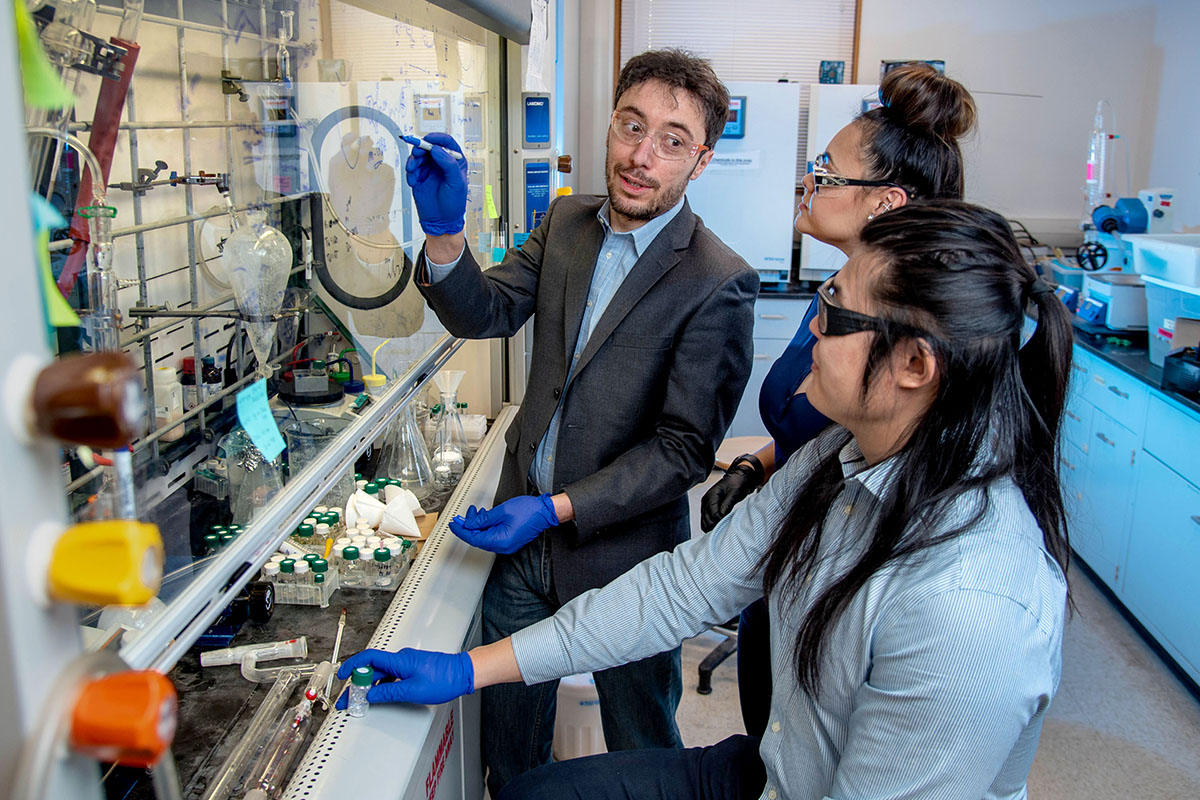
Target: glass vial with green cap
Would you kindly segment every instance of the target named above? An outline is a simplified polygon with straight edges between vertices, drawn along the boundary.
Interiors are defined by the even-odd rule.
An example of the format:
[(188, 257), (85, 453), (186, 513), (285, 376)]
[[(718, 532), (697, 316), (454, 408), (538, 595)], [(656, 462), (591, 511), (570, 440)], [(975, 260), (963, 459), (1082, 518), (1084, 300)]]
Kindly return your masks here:
[(363, 666), (355, 669), (352, 673), (347, 705), (348, 714), (352, 717), (360, 718), (366, 715), (368, 707), (367, 694), (373, 682), (374, 676), (373, 668), (369, 666)]
[(342, 561), (340, 568), (339, 583), (343, 586), (361, 586), (363, 578), (362, 566), (359, 562), (359, 549), (353, 545), (342, 548)]

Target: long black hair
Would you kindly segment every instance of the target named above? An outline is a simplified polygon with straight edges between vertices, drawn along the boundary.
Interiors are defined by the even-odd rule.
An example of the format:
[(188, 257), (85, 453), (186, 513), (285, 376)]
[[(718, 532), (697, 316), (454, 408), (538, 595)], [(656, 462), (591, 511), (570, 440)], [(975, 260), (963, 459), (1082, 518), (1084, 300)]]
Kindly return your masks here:
[[(808, 610), (794, 642), (794, 663), (802, 686), (814, 696), (820, 689), (820, 669), (830, 630), (853, 597), (879, 568), (958, 535), (986, 513), (988, 485), (1008, 475), (1019, 487), (1042, 532), (1045, 547), (1066, 573), (1069, 557), (1068, 535), (1059, 481), (1057, 446), (1072, 354), (1072, 336), (1068, 313), (1023, 259), (1007, 222), (995, 213), (957, 200), (910, 204), (875, 219), (862, 230), (863, 253), (882, 262), (870, 289), (878, 315), (895, 323), (895, 329), (872, 333), (861, 391), (865, 400), (873, 378), (902, 340), (920, 337), (936, 358), (938, 381), (932, 406), (913, 423), (899, 452), (875, 529), (864, 532), (865, 546), (858, 561), (824, 590)], [(810, 570), (816, 566), (826, 517), (845, 485), (836, 447), (798, 492), (772, 546), (763, 557), (765, 591), (780, 587), (785, 602), (797, 603)], [(955, 499), (971, 489), (985, 489), (969, 520), (946, 531), (945, 519)], [(1020, 342), (1025, 308), (1032, 301), (1039, 314), (1036, 331), (1023, 347)]]
[(862, 130), (862, 156), (871, 179), (895, 182), (905, 189), (911, 199), (962, 199), (964, 191), (963, 159), (959, 140), (974, 128), (977, 115), (973, 98), (963, 85), (924, 63), (913, 63), (891, 70), (882, 80), (879, 93), (882, 106), (863, 113), (856, 119)]

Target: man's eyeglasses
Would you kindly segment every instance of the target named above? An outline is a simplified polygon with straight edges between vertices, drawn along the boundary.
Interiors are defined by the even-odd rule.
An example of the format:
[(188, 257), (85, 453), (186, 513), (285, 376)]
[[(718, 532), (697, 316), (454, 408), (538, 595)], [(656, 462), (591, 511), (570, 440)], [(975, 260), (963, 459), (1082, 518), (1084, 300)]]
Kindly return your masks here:
[(833, 300), (834, 289), (831, 278), (821, 285), (816, 292), (818, 302), (817, 319), (819, 332), (824, 336), (842, 336), (864, 331), (890, 331), (912, 335), (924, 338), (930, 338), (924, 332), (906, 324), (864, 314), (843, 308)]
[(691, 158), (702, 152), (711, 149), (705, 145), (693, 142), (686, 135), (673, 131), (652, 131), (646, 128), (643, 122), (636, 116), (617, 111), (613, 113), (610, 124), (611, 131), (618, 141), (629, 146), (638, 146), (645, 138), (650, 137), (653, 152), (659, 157), (666, 160), (683, 160)]

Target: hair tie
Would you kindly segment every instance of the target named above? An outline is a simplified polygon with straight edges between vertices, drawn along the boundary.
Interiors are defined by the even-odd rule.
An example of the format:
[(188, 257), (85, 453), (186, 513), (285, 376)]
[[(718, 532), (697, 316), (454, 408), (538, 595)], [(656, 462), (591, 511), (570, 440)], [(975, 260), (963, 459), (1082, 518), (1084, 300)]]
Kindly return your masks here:
[(1040, 277), (1036, 277), (1028, 286), (1027, 290), (1028, 294), (1031, 298), (1035, 298), (1041, 295), (1054, 293), (1055, 289), (1048, 284)]

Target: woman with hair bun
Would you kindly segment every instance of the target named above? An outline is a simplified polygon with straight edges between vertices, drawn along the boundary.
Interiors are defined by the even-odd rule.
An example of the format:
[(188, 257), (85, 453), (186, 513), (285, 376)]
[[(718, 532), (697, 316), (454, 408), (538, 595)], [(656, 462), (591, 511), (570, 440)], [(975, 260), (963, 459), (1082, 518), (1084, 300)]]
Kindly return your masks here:
[[(803, 179), (795, 224), (796, 231), (841, 249), (849, 258), (861, 244), (861, 232), (867, 222), (916, 200), (961, 199), (964, 191), (963, 157), (958, 141), (976, 126), (976, 108), (967, 88), (924, 63), (914, 63), (888, 71), (879, 88), (880, 107), (865, 112), (837, 133)], [(736, 504), (755, 491), (798, 450), (828, 425), (830, 420), (813, 408), (801, 386), (810, 371), (815, 337), (808, 328), (818, 308), (815, 298), (790, 344), (765, 377), (759, 396), (760, 416), (773, 440), (756, 452), (736, 457), (723, 477), (706, 492), (700, 503), (702, 531), (710, 531)], [(738, 685), (744, 724), (749, 735), (762, 736), (766, 729), (771, 699), (770, 647), (766, 604), (759, 599), (740, 616), (738, 647)]]

